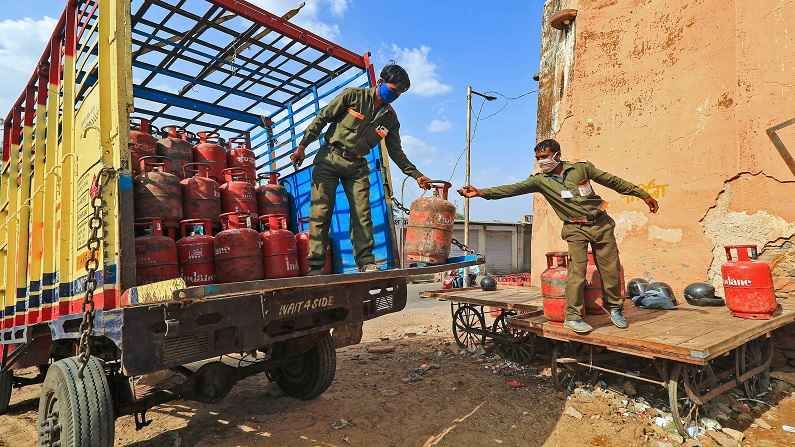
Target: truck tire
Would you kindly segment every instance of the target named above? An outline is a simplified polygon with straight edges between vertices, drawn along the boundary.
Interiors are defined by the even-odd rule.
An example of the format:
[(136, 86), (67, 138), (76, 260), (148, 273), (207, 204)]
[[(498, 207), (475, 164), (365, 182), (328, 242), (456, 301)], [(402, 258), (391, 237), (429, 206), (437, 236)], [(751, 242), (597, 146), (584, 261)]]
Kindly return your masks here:
[(38, 412), (39, 432), (39, 446), (82, 447), (112, 447), (114, 440), (114, 421), (112, 397), (102, 362), (95, 357), (91, 357), (85, 369), (82, 381), (78, 376), (80, 365), (76, 357), (69, 357), (53, 363), (49, 368), (42, 386)]
[(287, 395), (303, 400), (311, 400), (321, 395), (330, 386), (334, 379), (336, 367), (336, 357), (335, 342), (330, 334), (326, 333), (318, 339), (316, 345), (302, 355), (300, 359), (274, 370), (272, 375), (274, 380)]
[(8, 410), (11, 396), (12, 392), (13, 382), (13, 372), (9, 370), (2, 370), (0, 373), (0, 415), (5, 414)]

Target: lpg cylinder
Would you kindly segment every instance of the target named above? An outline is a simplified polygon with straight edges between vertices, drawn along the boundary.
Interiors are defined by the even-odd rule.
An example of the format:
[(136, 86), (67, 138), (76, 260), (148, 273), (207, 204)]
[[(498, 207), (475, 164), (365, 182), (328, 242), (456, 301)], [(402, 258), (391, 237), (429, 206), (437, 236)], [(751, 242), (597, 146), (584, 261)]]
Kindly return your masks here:
[[(589, 250), (587, 254), (586, 281), (584, 292), (584, 302), (586, 313), (593, 315), (605, 314), (606, 310), (604, 305), (603, 294), (603, 283), (595, 261), (593, 252)], [(619, 262), (619, 296), (626, 297), (626, 289), (623, 266)]]
[[(770, 319), (773, 313), (777, 310), (778, 306), (775, 296), (771, 269), (767, 263), (756, 261), (759, 252), (756, 245), (735, 245), (733, 246), (725, 246), (727, 261), (721, 268), (726, 304), (733, 316), (748, 319)], [(736, 258), (732, 256), (732, 250), (736, 251)]]
[(144, 118), (136, 117), (130, 119), (129, 145), (131, 156), (130, 161), (134, 175), (140, 173), (139, 163), (140, 157), (151, 156), (156, 156), (158, 139), (152, 134), (160, 132), (157, 128), (151, 125), (150, 121)]
[(407, 262), (423, 265), (436, 265), (446, 263), (448, 259), (453, 235), (452, 231), (455, 217), (455, 206), (447, 200), (448, 189), (452, 186), (448, 181), (430, 181), (435, 190), (433, 196), (426, 198), (422, 197), (416, 200), (412, 204), (405, 237), (405, 250)]
[(135, 227), (141, 231), (143, 235), (135, 238), (136, 268), (136, 285), (143, 285), (179, 277), (176, 245), (173, 239), (163, 235), (162, 221), (158, 218), (136, 219)]
[(543, 298), (543, 309), (545, 317), (551, 322), (560, 323), (564, 321), (567, 302), (565, 295), (566, 284), (568, 273), (568, 252), (546, 252), (547, 269), (541, 275), (541, 290)]
[(568, 273), (568, 252), (548, 252), (546, 255), (547, 269), (541, 275), (541, 291), (543, 297), (565, 297), (565, 292)]
[(212, 229), (219, 228), (219, 221), (218, 217), (221, 213), (220, 188), (217, 182), (209, 177), (209, 164), (205, 163), (189, 163), (184, 166), (185, 172), (185, 179), (181, 181), (183, 202), (183, 217), (186, 219), (209, 219), (212, 223), (212, 228), (208, 228), (206, 234), (212, 235)]
[(179, 221), (182, 220), (182, 192), (179, 177), (169, 172), (170, 162), (164, 157), (148, 156), (140, 158), (140, 174), (135, 177), (134, 188), (134, 202), (135, 218), (140, 219), (149, 219), (156, 218), (161, 220), (164, 227), (168, 229), (171, 236), (175, 236)]
[(167, 157), (171, 160), (172, 173), (181, 178), (185, 177), (184, 165), (193, 162), (193, 144), (190, 140), (195, 140), (195, 135), (182, 127), (171, 125), (162, 127), (163, 138), (159, 140), (157, 146), (159, 155)]
[(215, 236), (215, 278), (217, 283), (223, 283), (260, 280), (264, 278), (264, 272), (262, 248), (262, 244), (259, 233), (254, 229), (254, 216), (244, 213), (231, 212), (222, 214), (220, 218), (223, 230)]
[(259, 184), (256, 188), (256, 199), (258, 212), (260, 216), (265, 216), (276, 215), (285, 216), (289, 215), (289, 203), (287, 193), (283, 186), (278, 181), (280, 173), (275, 172), (269, 172), (258, 175)]
[(256, 171), (256, 157), (250, 146), (250, 140), (248, 136), (243, 137), (238, 137), (230, 139), (228, 143), (227, 160), (227, 166), (230, 168), (241, 168), (252, 183), (257, 179)]
[[(298, 259), (301, 275), (306, 275), (310, 270), (310, 266), (308, 261), (309, 251), (309, 235), (307, 231), (301, 231), (295, 235)], [(331, 245), (327, 244), (325, 252), (325, 261), (321, 271), (322, 274), (333, 274), (333, 257)], [(302, 228), (309, 223), (309, 218), (304, 218), (299, 221)]]
[(187, 286), (209, 285), (215, 282), (214, 251), (214, 239), (211, 235), (212, 229), (212, 221), (205, 219), (188, 219), (180, 222), (180, 231), (181, 237), (176, 243), (178, 255), (180, 274)]
[(214, 132), (197, 132), (199, 143), (193, 149), (193, 161), (198, 162), (206, 162), (211, 163), (210, 168), (210, 177), (220, 184), (224, 184), (224, 171), (227, 167), (227, 157), (226, 152), (221, 145), (218, 133)]
[(223, 213), (234, 212), (238, 212), (248, 214), (257, 214), (257, 206), (255, 188), (243, 170), (239, 168), (226, 168), (224, 172), (225, 183), (220, 187), (221, 203)]
[(283, 278), (299, 276), (300, 272), (298, 260), (298, 256), (295, 237), (289, 230), (282, 228), (283, 217), (277, 216), (262, 216), (261, 219), (264, 225), (266, 221), (268, 230), (261, 232), (262, 247), (265, 264), (265, 278), (270, 279)]

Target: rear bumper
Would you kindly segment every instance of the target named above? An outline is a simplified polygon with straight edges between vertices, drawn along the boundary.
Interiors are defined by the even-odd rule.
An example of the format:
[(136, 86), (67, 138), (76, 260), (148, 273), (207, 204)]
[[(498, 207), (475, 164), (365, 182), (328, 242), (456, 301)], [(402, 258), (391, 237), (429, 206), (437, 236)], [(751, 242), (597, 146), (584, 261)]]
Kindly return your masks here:
[(97, 329), (115, 342), (120, 349), (123, 371), (128, 375), (139, 375), (231, 353), (242, 352), (263, 348), (278, 342), (327, 331), (333, 328), (357, 323), (404, 309), (406, 304), (406, 279), (388, 279), (357, 284), (335, 285), (254, 293), (197, 301), (173, 301), (157, 305), (128, 307), (104, 313)]

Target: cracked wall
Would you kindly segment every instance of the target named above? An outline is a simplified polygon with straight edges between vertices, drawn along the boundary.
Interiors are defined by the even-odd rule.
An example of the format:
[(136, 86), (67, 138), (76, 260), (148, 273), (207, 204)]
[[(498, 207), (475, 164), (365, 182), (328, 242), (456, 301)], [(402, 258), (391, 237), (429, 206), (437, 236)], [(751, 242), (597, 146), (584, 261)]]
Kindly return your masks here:
[[(658, 215), (649, 215), (643, 202), (596, 187), (609, 204), (609, 213), (613, 216), (627, 277), (649, 275), (672, 284), (678, 294), (690, 282), (707, 280), (721, 286), (715, 278), (724, 259), (723, 244), (757, 243), (762, 251), (762, 258), (772, 263), (778, 296), (791, 298), (795, 292), (795, 171), (791, 162), (795, 149), (795, 39), (795, 0), (582, 0), (576, 1), (548, 0), (545, 5), (545, 18), (564, 7), (578, 8), (573, 45), (544, 21), (538, 116), (538, 139), (553, 136), (561, 142), (566, 160), (590, 160), (600, 168), (641, 185), (657, 198), (662, 208)], [(544, 252), (566, 248), (560, 238), (560, 223), (543, 200), (535, 200), (532, 266), (544, 266)], [(571, 75), (561, 95), (556, 89), (559, 70), (564, 61), (571, 61)], [(535, 268), (535, 281), (544, 269)]]

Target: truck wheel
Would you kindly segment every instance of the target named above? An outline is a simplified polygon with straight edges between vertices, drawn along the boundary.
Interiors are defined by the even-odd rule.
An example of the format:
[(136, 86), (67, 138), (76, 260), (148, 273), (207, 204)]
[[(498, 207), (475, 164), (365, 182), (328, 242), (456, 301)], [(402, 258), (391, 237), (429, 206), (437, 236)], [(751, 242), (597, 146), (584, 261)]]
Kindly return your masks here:
[(111, 447), (114, 442), (114, 420), (112, 398), (102, 362), (95, 357), (91, 357), (85, 369), (82, 381), (78, 376), (80, 365), (76, 357), (69, 357), (53, 363), (49, 368), (42, 387), (38, 413), (39, 431), (39, 446), (81, 447), (82, 446)]
[(331, 384), (335, 376), (336, 364), (336, 354), (334, 340), (330, 334), (326, 333), (319, 339), (314, 347), (302, 355), (300, 359), (294, 361), (273, 371), (273, 379), (287, 395), (304, 400), (311, 400), (322, 394)]
[(13, 372), (9, 370), (0, 371), (0, 414), (4, 414), (8, 411), (10, 399), (12, 393), (13, 379)]

